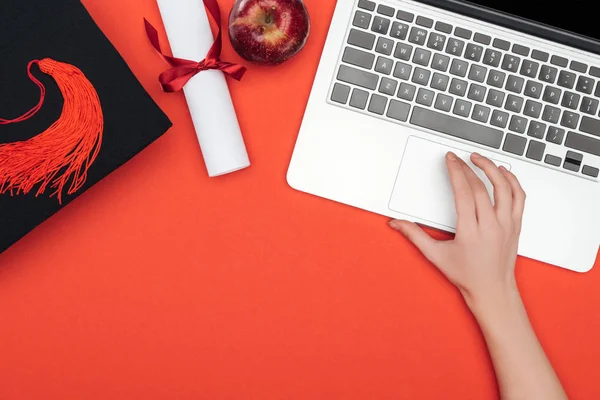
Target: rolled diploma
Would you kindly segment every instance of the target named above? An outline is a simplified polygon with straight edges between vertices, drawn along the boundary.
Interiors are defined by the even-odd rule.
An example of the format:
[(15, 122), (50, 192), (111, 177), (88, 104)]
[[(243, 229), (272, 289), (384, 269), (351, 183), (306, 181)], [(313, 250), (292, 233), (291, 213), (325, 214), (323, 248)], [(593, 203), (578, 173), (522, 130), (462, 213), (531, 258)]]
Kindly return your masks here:
[[(225, 174), (248, 167), (250, 163), (235, 111), (224, 75), (221, 71), (209, 70), (197, 74), (184, 86), (184, 92), (208, 172), (211, 177)], [(197, 61), (203, 60), (215, 41), (210, 27), (207, 13), (202, 0), (158, 0), (158, 4), (174, 57)]]

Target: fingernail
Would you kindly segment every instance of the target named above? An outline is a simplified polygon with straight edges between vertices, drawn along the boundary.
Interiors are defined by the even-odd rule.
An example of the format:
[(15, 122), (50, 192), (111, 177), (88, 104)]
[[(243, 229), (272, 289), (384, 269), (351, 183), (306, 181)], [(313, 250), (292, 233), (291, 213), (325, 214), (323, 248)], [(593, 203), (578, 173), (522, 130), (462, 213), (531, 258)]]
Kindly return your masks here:
[(451, 161), (455, 161), (457, 158), (457, 156), (452, 152), (448, 152), (446, 155), (447, 159)]
[(389, 226), (394, 229), (397, 230), (400, 228), (400, 222), (395, 220), (392, 220), (388, 222)]
[(507, 172), (509, 171), (503, 166), (500, 166), (499, 169)]
[(476, 158), (480, 158), (482, 157), (479, 153), (475, 152), (473, 154), (472, 152), (472, 157)]

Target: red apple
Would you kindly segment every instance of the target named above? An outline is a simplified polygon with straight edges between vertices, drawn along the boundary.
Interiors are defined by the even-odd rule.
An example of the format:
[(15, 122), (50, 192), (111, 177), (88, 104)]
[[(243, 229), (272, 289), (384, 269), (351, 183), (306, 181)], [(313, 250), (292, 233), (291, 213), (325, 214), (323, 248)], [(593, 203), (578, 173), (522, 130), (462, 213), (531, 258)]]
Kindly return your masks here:
[(289, 59), (298, 53), (305, 45), (310, 29), (310, 20), (306, 9), (302, 0), (237, 0), (232, 9), (229, 19), (229, 34), (234, 49), (245, 59), (262, 64), (279, 64)]

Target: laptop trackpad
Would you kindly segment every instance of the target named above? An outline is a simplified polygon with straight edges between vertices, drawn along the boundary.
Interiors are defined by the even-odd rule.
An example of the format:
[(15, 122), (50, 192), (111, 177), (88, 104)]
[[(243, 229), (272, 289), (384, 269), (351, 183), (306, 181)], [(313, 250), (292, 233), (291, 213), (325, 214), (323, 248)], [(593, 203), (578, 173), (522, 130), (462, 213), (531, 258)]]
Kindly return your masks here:
[[(408, 140), (389, 205), (391, 210), (455, 230), (456, 224), (456, 216), (453, 193), (446, 166), (445, 157), (447, 152), (451, 151), (464, 160), (484, 182), (493, 201), (493, 187), (482, 171), (473, 165), (469, 158), (471, 153), (460, 149), (443, 145), (427, 140), (412, 136)], [(493, 159), (497, 166), (502, 165), (510, 171), (510, 165)]]

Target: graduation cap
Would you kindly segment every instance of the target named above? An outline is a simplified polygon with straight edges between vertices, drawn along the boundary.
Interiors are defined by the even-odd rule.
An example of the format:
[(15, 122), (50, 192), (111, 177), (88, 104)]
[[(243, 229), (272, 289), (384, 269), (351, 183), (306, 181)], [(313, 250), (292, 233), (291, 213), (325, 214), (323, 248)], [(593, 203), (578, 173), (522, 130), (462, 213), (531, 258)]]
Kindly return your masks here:
[(147, 94), (113, 46), (103, 34), (78, 0), (2, 0), (0, 7), (0, 147), (0, 253), (100, 180), (123, 164), (159, 137), (171, 126), (170, 121)]

